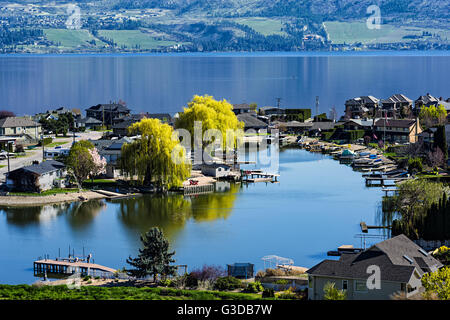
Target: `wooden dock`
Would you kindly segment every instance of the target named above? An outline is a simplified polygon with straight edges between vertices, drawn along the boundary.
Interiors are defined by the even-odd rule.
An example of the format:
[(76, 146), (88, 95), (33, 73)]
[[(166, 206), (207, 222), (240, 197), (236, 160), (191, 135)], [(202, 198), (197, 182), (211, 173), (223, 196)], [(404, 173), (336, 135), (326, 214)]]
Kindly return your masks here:
[(41, 275), (45, 273), (49, 273), (65, 275), (70, 275), (76, 273), (80, 273), (85, 275), (89, 275), (101, 273), (113, 273), (117, 271), (111, 268), (100, 265), (93, 263), (89, 263), (81, 261), (74, 261), (72, 260), (68, 261), (67, 259), (61, 260), (41, 259), (33, 262), (34, 275)]
[(198, 194), (211, 193), (215, 191), (215, 187), (214, 184), (203, 184), (201, 185), (191, 185), (183, 187), (183, 194), (186, 195), (194, 195)]
[(364, 233), (368, 233), (368, 229), (390, 229), (390, 227), (388, 226), (374, 226), (368, 225), (364, 222), (360, 222), (361, 231)]
[(260, 170), (249, 170), (245, 171), (246, 170), (242, 171), (242, 181), (245, 182), (251, 183), (260, 182), (277, 182), (277, 180), (280, 175), (278, 174), (265, 173)]

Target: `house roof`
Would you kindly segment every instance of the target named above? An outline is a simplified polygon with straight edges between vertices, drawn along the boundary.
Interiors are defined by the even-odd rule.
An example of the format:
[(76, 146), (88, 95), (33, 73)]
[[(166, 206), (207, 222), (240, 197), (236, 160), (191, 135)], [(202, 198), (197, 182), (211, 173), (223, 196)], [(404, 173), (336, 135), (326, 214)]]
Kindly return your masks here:
[(412, 119), (387, 119), (387, 123), (385, 119), (380, 119), (375, 122), (375, 126), (378, 127), (385, 127), (383, 126), (402, 128), (410, 128), (414, 123), (415, 125), (416, 120)]
[(22, 167), (12, 171), (8, 174), (16, 173), (15, 172), (23, 171), (33, 173), (39, 175), (40, 175), (60, 169), (64, 168), (66, 166), (62, 163), (54, 160), (48, 160), (38, 164), (34, 164), (27, 166)]
[(242, 109), (250, 109), (250, 105), (246, 103), (242, 103), (240, 104), (233, 104), (233, 110)]
[(130, 112), (130, 109), (120, 104), (114, 103), (110, 104), (100, 104), (93, 106), (92, 106), (86, 110), (97, 111), (102, 111), (103, 106), (104, 107), (104, 111), (123, 112)]
[(77, 119), (76, 121), (77, 123), (92, 124), (99, 124), (103, 123), (99, 120), (91, 117), (84, 117), (86, 118)]
[(1, 119), (0, 120), (0, 127), (4, 128), (15, 127), (36, 127), (40, 126), (40, 124), (27, 118), (19, 117), (9, 117)]
[(412, 100), (402, 94), (395, 94), (390, 97), (382, 101), (383, 104), (400, 103), (412, 103)]
[(330, 122), (326, 121), (328, 122), (313, 122), (312, 125), (311, 130), (329, 130), (334, 128), (334, 127), (339, 124), (334, 122)]
[(343, 254), (339, 260), (324, 260), (306, 272), (312, 275), (316, 275), (345, 278), (354, 279), (367, 279), (370, 274), (367, 273), (367, 268), (372, 265), (380, 266), (380, 275), (382, 281), (391, 281), (408, 283), (415, 269), (421, 277), (424, 273), (436, 270), (443, 266), (440, 262), (424, 251), (417, 245), (404, 235), (400, 235), (379, 243), (360, 253), (356, 254)]
[(365, 127), (371, 127), (373, 125), (373, 121), (372, 119), (368, 120), (358, 119), (350, 119), (345, 122), (345, 124), (352, 122), (360, 126)]
[(243, 113), (245, 114), (241, 114), (237, 115), (238, 120), (244, 122), (245, 126), (245, 128), (267, 128), (268, 126), (268, 124), (260, 120), (255, 116), (251, 114), (247, 113)]
[(425, 104), (434, 103), (438, 101), (438, 99), (428, 93), (426, 95), (422, 96), (421, 96), (414, 102), (417, 104)]

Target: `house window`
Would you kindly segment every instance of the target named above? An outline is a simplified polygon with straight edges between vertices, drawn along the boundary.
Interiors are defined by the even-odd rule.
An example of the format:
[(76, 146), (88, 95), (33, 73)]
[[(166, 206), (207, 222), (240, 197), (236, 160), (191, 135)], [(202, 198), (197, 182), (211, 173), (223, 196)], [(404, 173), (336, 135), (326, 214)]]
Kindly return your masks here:
[(405, 283), (401, 283), (401, 288), (400, 289), (403, 293), (406, 289), (406, 284)]
[(348, 280), (343, 280), (342, 283), (342, 290), (347, 290), (348, 288)]
[(362, 281), (356, 280), (355, 283), (355, 291), (362, 292), (366, 292), (367, 290), (366, 281)]

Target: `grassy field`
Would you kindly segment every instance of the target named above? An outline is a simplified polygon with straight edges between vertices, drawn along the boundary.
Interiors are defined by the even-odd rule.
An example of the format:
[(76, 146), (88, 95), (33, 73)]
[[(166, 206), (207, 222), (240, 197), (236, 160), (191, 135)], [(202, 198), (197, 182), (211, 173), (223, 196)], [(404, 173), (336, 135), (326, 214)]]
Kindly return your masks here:
[(423, 30), (439, 35), (444, 38), (450, 38), (450, 31), (446, 30), (424, 28), (412, 27), (408, 26), (400, 27), (392, 25), (381, 25), (381, 29), (371, 29), (367, 28), (366, 22), (343, 22), (333, 21), (331, 22), (325, 22), (325, 27), (330, 39), (333, 44), (354, 43), (360, 42), (363, 43), (376, 43), (408, 42), (412, 39), (404, 39), (403, 36), (414, 35), (422, 35)]
[(71, 141), (65, 140), (67, 141), (53, 142), (44, 146), (47, 147), (52, 148), (66, 144)]
[(249, 26), (257, 32), (265, 36), (272, 35), (287, 35), (284, 31), (281, 30), (283, 26), (282, 22), (280, 20), (265, 18), (254, 17), (250, 18), (244, 18), (234, 19), (234, 22), (245, 25)]
[(177, 43), (173, 41), (168, 41), (158, 40), (138, 30), (99, 30), (99, 36), (108, 39), (112, 39), (119, 46), (125, 46), (128, 48), (132, 48), (139, 44), (140, 49), (155, 49), (162, 46), (171, 46)]
[(0, 285), (0, 300), (256, 300), (261, 299), (261, 295), (257, 294), (243, 293), (237, 293), (212, 291), (183, 290), (167, 288), (152, 288), (146, 287), (142, 288), (130, 287), (105, 287), (83, 286), (79, 289), (68, 289), (66, 285), (58, 286), (42, 286), (42, 287), (26, 285)]
[(45, 29), (44, 32), (47, 39), (53, 42), (58, 45), (58, 44), (63, 47), (71, 48), (75, 48), (78, 46), (93, 46), (87, 42), (90, 41), (95, 40), (97, 44), (99, 43), (105, 44), (97, 39), (87, 30), (81, 30), (59, 29)]

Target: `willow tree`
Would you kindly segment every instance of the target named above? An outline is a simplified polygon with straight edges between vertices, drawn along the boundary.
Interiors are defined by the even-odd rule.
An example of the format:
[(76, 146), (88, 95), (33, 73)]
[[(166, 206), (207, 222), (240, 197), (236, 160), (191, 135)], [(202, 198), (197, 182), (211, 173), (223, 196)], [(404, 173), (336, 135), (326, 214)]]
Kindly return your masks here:
[(235, 148), (237, 141), (241, 135), (244, 127), (244, 123), (238, 120), (237, 116), (233, 113), (233, 106), (225, 100), (219, 101), (208, 95), (202, 96), (195, 95), (192, 100), (179, 116), (175, 123), (176, 129), (184, 129), (188, 131), (191, 137), (191, 145), (195, 144), (196, 132), (195, 122), (201, 122), (201, 137), (203, 146), (214, 142), (218, 143), (220, 138), (220, 144), (226, 151)]
[(139, 182), (144, 185), (153, 185), (169, 188), (183, 185), (182, 182), (190, 176), (190, 165), (187, 163), (185, 151), (181, 146), (174, 133), (173, 129), (170, 125), (161, 123), (159, 119), (144, 119), (134, 124), (127, 129), (131, 135), (140, 135), (140, 137), (131, 143), (124, 144), (121, 151), (120, 164), (124, 175), (132, 177), (137, 176)]

